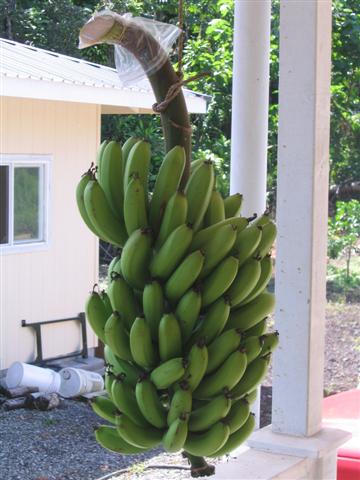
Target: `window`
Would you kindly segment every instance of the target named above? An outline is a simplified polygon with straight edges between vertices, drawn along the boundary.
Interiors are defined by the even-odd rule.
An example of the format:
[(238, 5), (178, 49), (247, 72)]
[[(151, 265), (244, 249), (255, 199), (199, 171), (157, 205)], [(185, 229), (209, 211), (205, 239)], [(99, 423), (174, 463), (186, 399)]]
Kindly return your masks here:
[(5, 155), (1, 157), (0, 170), (0, 246), (3, 251), (22, 251), (43, 246), (48, 242), (48, 201), (50, 156)]

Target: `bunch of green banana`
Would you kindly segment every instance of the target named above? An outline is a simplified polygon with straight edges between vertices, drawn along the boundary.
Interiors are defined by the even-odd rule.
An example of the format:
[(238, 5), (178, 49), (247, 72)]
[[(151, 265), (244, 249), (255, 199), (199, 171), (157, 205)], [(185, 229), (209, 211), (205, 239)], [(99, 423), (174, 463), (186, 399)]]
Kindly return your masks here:
[(146, 141), (131, 137), (122, 147), (116, 142), (104, 142), (100, 147), (97, 162), (80, 180), (76, 195), (80, 213), (86, 225), (98, 237), (122, 249), (108, 268), (108, 286), (106, 292), (92, 291), (86, 305), (86, 315), (93, 330), (105, 345), (106, 372), (105, 381), (107, 397), (98, 397), (91, 406), (99, 416), (113, 424), (96, 429), (96, 438), (103, 447), (124, 454), (133, 454), (161, 445), (170, 452), (181, 450), (191, 456), (220, 456), (228, 453), (242, 443), (254, 429), (255, 422), (249, 408), (256, 396), (256, 389), (266, 374), (271, 356), (279, 341), (278, 332), (266, 333), (266, 318), (274, 310), (274, 295), (266, 290), (272, 275), (271, 249), (276, 235), (276, 227), (267, 213), (255, 220), (241, 217), (242, 196), (236, 193), (224, 199), (217, 190), (212, 162), (200, 160), (193, 162), (189, 179), (184, 186), (181, 181), (185, 165), (185, 150), (178, 145), (167, 153), (158, 173), (152, 193), (149, 184), (150, 145)]

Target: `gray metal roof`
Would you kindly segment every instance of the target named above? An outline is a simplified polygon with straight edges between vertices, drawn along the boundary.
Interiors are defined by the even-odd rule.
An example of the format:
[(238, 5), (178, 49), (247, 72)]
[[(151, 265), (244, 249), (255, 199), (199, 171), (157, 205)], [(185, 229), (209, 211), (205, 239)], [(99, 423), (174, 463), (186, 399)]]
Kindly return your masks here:
[[(140, 99), (138, 108), (151, 111), (151, 106), (155, 101), (153, 93), (149, 83), (133, 84), (126, 86), (122, 86), (115, 69), (101, 65), (5, 39), (0, 39), (0, 71), (1, 85), (0, 94), (7, 96), (23, 96), (27, 98), (45, 98), (52, 99), (50, 94), (53, 90), (54, 100), (74, 101), (127, 107), (125, 98), (128, 98), (130, 107), (136, 109), (136, 98)], [(184, 93), (190, 112), (205, 113), (207, 104), (210, 97), (184, 89)], [(65, 87), (86, 87), (86, 93), (77, 97), (70, 93), (70, 89)], [(32, 81), (31, 95), (23, 82)], [(62, 85), (60, 98), (59, 99), (59, 88), (56, 95), (56, 88)], [(46, 97), (43, 88), (46, 83)], [(77, 93), (82, 92), (77, 88)], [(49, 84), (53, 86), (49, 90)], [(104, 91), (108, 91), (108, 97)], [(101, 89), (101, 96), (98, 95)], [(92, 97), (93, 101), (89, 101)]]

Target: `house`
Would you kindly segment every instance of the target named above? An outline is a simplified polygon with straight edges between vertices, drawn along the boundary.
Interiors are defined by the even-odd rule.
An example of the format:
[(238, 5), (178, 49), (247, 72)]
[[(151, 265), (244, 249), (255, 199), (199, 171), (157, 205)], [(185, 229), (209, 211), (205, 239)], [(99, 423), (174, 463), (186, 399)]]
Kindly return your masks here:
[[(121, 87), (116, 70), (45, 50), (7, 40), (0, 39), (0, 73), (1, 77), (0, 190), (1, 304), (0, 319), (0, 370), (5, 369), (14, 361), (33, 362), (37, 354), (35, 332), (33, 328), (23, 328), (21, 322), (33, 323), (75, 317), (84, 310), (84, 303), (92, 286), (98, 280), (98, 239), (87, 229), (78, 212), (75, 199), (75, 190), (80, 177), (94, 160), (100, 140), (101, 114), (116, 114), (153, 113), (151, 107), (155, 100), (151, 90), (137, 86)], [(41, 327), (44, 358), (55, 357), (82, 349), (79, 322), (71, 321), (64, 323), (54, 323)], [(193, 113), (206, 113), (207, 97), (185, 90), (185, 96), (189, 111)], [(91, 352), (97, 344), (97, 339), (91, 330), (87, 328), (87, 346)]]

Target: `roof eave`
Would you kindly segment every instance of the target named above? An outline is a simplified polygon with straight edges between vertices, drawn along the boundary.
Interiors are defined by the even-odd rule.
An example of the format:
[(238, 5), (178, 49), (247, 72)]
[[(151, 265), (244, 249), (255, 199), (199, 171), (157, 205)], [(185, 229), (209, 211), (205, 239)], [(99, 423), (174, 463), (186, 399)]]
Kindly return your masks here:
[[(101, 112), (104, 114), (115, 114), (140, 113), (153, 114), (152, 106), (155, 101), (154, 96), (147, 92), (127, 90), (122, 90), (114, 88), (108, 88), (83, 85), (76, 85), (63, 82), (41, 81), (29, 78), (22, 78), (3, 76), (1, 79), (1, 88), (0, 93), (2, 96), (37, 99), (102, 105)], [(195, 94), (185, 95), (185, 98), (189, 113), (198, 113), (203, 114), (207, 112), (207, 99)]]

